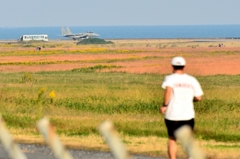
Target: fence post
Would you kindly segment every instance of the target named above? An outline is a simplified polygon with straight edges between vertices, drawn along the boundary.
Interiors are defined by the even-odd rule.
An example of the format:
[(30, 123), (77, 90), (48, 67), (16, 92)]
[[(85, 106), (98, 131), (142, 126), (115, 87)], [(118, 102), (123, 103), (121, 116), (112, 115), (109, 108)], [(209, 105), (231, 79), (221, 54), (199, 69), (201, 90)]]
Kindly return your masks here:
[(118, 136), (118, 134), (113, 125), (112, 122), (108, 121), (104, 121), (106, 122), (101, 123), (98, 128), (100, 132), (105, 140), (109, 147), (112, 152), (113, 156), (117, 159), (131, 159), (131, 158), (126, 149), (124, 145)]
[(13, 140), (11, 135), (6, 127), (1, 115), (0, 116), (0, 139), (2, 143), (4, 148), (8, 155), (11, 159), (27, 159), (27, 158), (23, 152), (22, 152), (17, 144), (15, 144)]
[(62, 144), (59, 138), (55, 133), (53, 126), (50, 123), (48, 118), (45, 117), (43, 118), (37, 122), (37, 127), (40, 132), (43, 136), (45, 140), (45, 141), (49, 146), (52, 150), (54, 155), (57, 159), (73, 159), (72, 157)]
[(177, 139), (180, 140), (181, 143), (186, 151), (188, 155), (191, 159), (206, 159), (206, 157), (205, 155), (199, 147), (195, 142), (192, 132), (191, 128), (188, 126), (183, 126), (179, 128), (175, 133)]

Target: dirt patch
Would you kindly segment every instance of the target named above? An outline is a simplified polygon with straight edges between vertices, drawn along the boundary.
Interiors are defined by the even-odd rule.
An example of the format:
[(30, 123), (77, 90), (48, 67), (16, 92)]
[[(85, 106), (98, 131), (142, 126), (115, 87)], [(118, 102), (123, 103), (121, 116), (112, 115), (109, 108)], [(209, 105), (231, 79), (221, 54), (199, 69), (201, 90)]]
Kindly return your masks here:
[[(104, 71), (113, 71), (135, 73), (146, 73), (167, 74), (171, 72), (172, 70), (170, 63), (173, 56), (177, 56), (178, 55), (186, 57), (187, 64), (185, 69), (187, 73), (195, 75), (206, 75), (227, 74), (232, 75), (236, 74), (240, 74), (239, 60), (240, 56), (238, 52), (240, 49), (240, 47), (226, 47), (222, 48), (214, 47), (207, 47), (191, 48), (187, 47), (181, 48), (178, 47), (174, 48), (158, 48), (138, 47), (134, 48), (122, 47), (118, 47), (116, 48), (108, 48), (114, 52), (114, 53), (108, 52), (110, 53), (75, 54), (53, 55), (15, 56), (0, 56), (0, 63), (12, 63), (9, 65), (0, 65), (0, 72), (28, 72), (51, 71), (60, 71), (71, 70), (77, 68), (87, 67), (96, 65), (100, 64), (105, 65), (115, 65), (122, 66), (122, 68), (113, 69)], [(70, 61), (69, 63), (57, 64), (31, 65), (17, 64), (17, 62), (39, 62), (43, 62), (66, 61)], [(113, 51), (117, 49), (141, 50), (140, 52), (118, 53)], [(73, 50), (76, 48), (58, 48), (58, 50)], [(109, 62), (105, 62), (108, 60), (113, 60)], [(17, 49), (21, 52), (21, 48)], [(97, 62), (95, 61), (102, 61), (103, 62)], [(22, 50), (26, 50), (24, 47)]]

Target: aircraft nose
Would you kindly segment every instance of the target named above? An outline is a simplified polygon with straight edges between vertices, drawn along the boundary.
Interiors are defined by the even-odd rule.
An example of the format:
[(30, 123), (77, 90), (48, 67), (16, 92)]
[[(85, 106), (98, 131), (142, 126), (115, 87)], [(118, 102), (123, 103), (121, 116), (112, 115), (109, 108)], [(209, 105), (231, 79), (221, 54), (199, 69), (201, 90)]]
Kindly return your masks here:
[(100, 35), (95, 33), (95, 36), (100, 36)]

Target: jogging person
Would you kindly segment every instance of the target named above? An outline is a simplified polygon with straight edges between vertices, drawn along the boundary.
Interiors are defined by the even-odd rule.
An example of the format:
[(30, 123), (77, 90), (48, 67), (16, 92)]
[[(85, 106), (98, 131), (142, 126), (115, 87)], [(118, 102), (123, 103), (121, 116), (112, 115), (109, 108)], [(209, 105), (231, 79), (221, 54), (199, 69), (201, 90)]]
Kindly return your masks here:
[(160, 108), (160, 112), (165, 115), (165, 123), (167, 128), (168, 134), (168, 154), (170, 159), (176, 159), (177, 147), (176, 138), (174, 134), (175, 130), (179, 128), (184, 125), (189, 125), (193, 131), (194, 125), (194, 119), (195, 115), (193, 102), (196, 102), (200, 100), (203, 93), (202, 89), (199, 83), (196, 78), (185, 73), (184, 70), (186, 63), (185, 59), (179, 56), (173, 58), (171, 62), (173, 69), (173, 74), (166, 76), (162, 84), (162, 88), (165, 89), (163, 105)]

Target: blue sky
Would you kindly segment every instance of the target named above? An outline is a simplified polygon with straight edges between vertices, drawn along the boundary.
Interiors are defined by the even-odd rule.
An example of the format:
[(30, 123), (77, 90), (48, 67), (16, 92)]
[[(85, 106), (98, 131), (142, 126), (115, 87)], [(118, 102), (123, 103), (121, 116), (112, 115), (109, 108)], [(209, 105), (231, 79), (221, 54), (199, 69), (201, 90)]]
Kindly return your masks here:
[(24, 27), (47, 26), (111, 26), (146, 25), (212, 25), (225, 24), (240, 24), (240, 0), (69, 0), (71, 1), (63, 0), (1, 0), (0, 5), (0, 27)]

